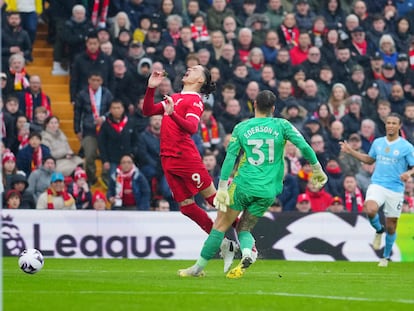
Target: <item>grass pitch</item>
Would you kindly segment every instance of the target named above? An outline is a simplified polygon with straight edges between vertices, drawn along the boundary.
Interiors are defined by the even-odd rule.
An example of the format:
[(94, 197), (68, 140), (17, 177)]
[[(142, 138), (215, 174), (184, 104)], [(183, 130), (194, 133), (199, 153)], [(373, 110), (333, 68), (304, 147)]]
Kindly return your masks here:
[(226, 278), (222, 271), (223, 265), (222, 260), (212, 260), (206, 270), (207, 276), (203, 278), (179, 278), (176, 273), (178, 269), (190, 266), (195, 261), (100, 259), (46, 259), (44, 269), (36, 275), (24, 274), (17, 265), (17, 258), (3, 258), (3, 311), (40, 310), (56, 311), (77, 310), (98, 311), (151, 310), (206, 310), (210, 311), (223, 310), (319, 310), (376, 310), (414, 310), (414, 263), (390, 263), (387, 268), (378, 268), (375, 263), (334, 262), (303, 262), (260, 260), (249, 268), (241, 279), (233, 280)]

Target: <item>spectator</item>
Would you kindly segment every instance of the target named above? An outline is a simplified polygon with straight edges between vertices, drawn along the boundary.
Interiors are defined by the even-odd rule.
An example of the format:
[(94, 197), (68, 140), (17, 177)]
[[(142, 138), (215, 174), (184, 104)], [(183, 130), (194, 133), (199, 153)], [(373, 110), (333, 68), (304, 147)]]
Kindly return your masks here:
[[(125, 61), (121, 59), (116, 59), (113, 64), (113, 68), (115, 80), (115, 86), (113, 94), (114, 98), (120, 99), (125, 105), (125, 110), (129, 110), (130, 106), (134, 106), (139, 96), (143, 95), (145, 85), (138, 85), (137, 81), (132, 74), (127, 68), (125, 64)], [(132, 84), (135, 87), (131, 87)]]
[(317, 85), (315, 81), (311, 79), (309, 79), (305, 81), (304, 86), (304, 96), (299, 100), (299, 104), (305, 108), (308, 112), (309, 116), (314, 114), (321, 103), (321, 100), (318, 94), (318, 92)]
[(362, 191), (358, 188), (357, 183), (355, 176), (348, 175), (344, 177), (343, 183), (345, 203), (345, 207), (347, 211), (355, 213), (360, 213), (363, 211), (364, 205), (364, 199)]
[(190, 26), (183, 26), (180, 30), (180, 37), (177, 41), (176, 49), (177, 51), (177, 57), (180, 59), (186, 59), (188, 55), (190, 55), (198, 51), (199, 47), (199, 46), (196, 42), (192, 37), (192, 33), (191, 28)]
[(241, 5), (241, 8), (235, 9), (237, 8), (233, 3), (233, 10), (235, 10), (236, 17), (238, 21), (241, 25), (245, 25), (250, 28), (246, 23), (249, 18), (255, 14), (257, 8), (256, 4), (256, 0), (243, 0)]
[(353, 7), (353, 13), (357, 16), (360, 21), (360, 25), (365, 29), (369, 29), (371, 24), (371, 22), (372, 14), (368, 14), (367, 9), (366, 2), (362, 0), (358, 0), (354, 2)]
[(291, 13), (287, 13), (284, 17), (282, 24), (277, 28), (278, 36), (279, 34), (279, 39), (283, 47), (287, 48), (289, 50), (295, 46), (297, 46), (299, 42), (298, 40), (299, 38), (299, 27), (298, 29), (296, 18), (294, 13), (293, 12)]
[(400, 54), (404, 54), (408, 53), (409, 50), (410, 38), (412, 31), (412, 27), (408, 18), (403, 16), (400, 16), (397, 20), (395, 24), (396, 26), (393, 37), (394, 38), (397, 50)]
[[(282, 211), (294, 211), (295, 209), (296, 198), (299, 193), (299, 188), (297, 180), (297, 177), (289, 173), (289, 169), (286, 160), (285, 164), (283, 182), (283, 189), (281, 193), (277, 197), (282, 207)], [(296, 149), (296, 145), (290, 144), (293, 145)]]
[(397, 82), (395, 82), (391, 87), (391, 93), (388, 99), (391, 105), (391, 112), (393, 112), (397, 113), (402, 116), (404, 112), (405, 107), (408, 102), (405, 96), (403, 88), (401, 84)]
[(411, 86), (409, 83), (412, 73), (409, 67), (409, 59), (407, 54), (403, 53), (399, 53), (398, 58), (397, 56), (396, 71), (396, 80), (403, 85), (405, 91), (410, 90)]
[(239, 31), (235, 48), (236, 48), (236, 54), (240, 60), (242, 62), (246, 64), (248, 62), (248, 58), (250, 51), (254, 46), (253, 41), (253, 34), (251, 29), (246, 27), (242, 27)]
[(28, 190), (28, 183), (26, 177), (22, 174), (18, 173), (14, 175), (13, 176), (11, 182), (11, 189), (19, 192), (21, 196), (21, 201), (20, 208), (25, 209), (34, 209), (36, 204), (34, 200), (33, 193)]
[(30, 175), (28, 179), (28, 185), (29, 183), (28, 189), (33, 195), (36, 202), (41, 194), (49, 187), (50, 183), (50, 179), (56, 168), (56, 160), (52, 156), (48, 156), (43, 159), (41, 167), (33, 171)]
[(236, 55), (235, 50), (233, 45), (229, 43), (227, 43), (223, 45), (222, 53), (221, 56), (218, 61), (217, 64), (220, 70), (220, 72), (224, 81), (227, 81), (233, 78), (233, 71), (235, 67), (239, 62), (240, 61)]
[(211, 151), (216, 155), (218, 154), (219, 150), (223, 148), (222, 142), (224, 141), (225, 131), (223, 125), (218, 121), (216, 119), (213, 115), (213, 111), (211, 105), (205, 105), (204, 110), (201, 116), (200, 123), (200, 134), (203, 142), (203, 146)]
[(330, 125), (328, 138), (327, 141), (327, 147), (328, 153), (334, 156), (335, 158), (339, 156), (340, 152), (340, 147), (339, 142), (343, 141), (344, 139), (344, 123), (338, 120), (334, 120)]
[(92, 208), (95, 210), (106, 210), (108, 202), (106, 197), (104, 193), (98, 190), (96, 190), (93, 195), (92, 200)]
[[(75, 203), (77, 209), (92, 209), (92, 194), (88, 185), (86, 172), (82, 168), (77, 168), (74, 173), (74, 181), (68, 189), (68, 192), (74, 197)], [(106, 199), (105, 196), (102, 197)]]
[(83, 52), (77, 55), (73, 63), (70, 79), (70, 97), (73, 104), (76, 98), (76, 97), (82, 90), (88, 86), (90, 75), (93, 72), (99, 72), (102, 80), (102, 85), (110, 90), (114, 90), (114, 79), (112, 63), (109, 57), (102, 52), (99, 48), (100, 44), (97, 37), (96, 33), (89, 33), (86, 42), (86, 51)]
[[(84, 52), (85, 48), (85, 42), (90, 35), (93, 29), (93, 25), (86, 17), (86, 12), (85, 7), (79, 4), (80, 5), (75, 5), (72, 9), (72, 14), (71, 18), (66, 21), (63, 27), (62, 39), (65, 48), (67, 48), (68, 58), (69, 63), (70, 67), (73, 64), (75, 57), (79, 54)], [(59, 51), (54, 51), (54, 59), (52, 73), (54, 75), (66, 75), (69, 73), (65, 69), (63, 63), (65, 55), (59, 55)], [(96, 49), (91, 52), (96, 54)]]
[(248, 83), (244, 93), (241, 99), (239, 100), (241, 108), (241, 117), (244, 118), (249, 118), (253, 116), (254, 114), (254, 103), (258, 94), (260, 90), (258, 82), (254, 81), (252, 81)]
[(30, 123), (30, 131), (33, 131), (40, 132), (44, 129), (45, 123), (46, 118), (49, 116), (49, 112), (48, 111), (45, 107), (41, 106), (34, 109), (34, 117), (33, 122)]
[(2, 68), (8, 68), (7, 64), (10, 63), (9, 60), (12, 55), (21, 55), (25, 61), (32, 61), (32, 44), (29, 36), (27, 32), (21, 28), (21, 17), (19, 13), (15, 12), (9, 12), (7, 18), (7, 26), (2, 29)]
[(185, 72), (185, 66), (183, 61), (177, 57), (176, 50), (176, 49), (173, 45), (169, 44), (170, 45), (165, 45), (163, 49), (162, 54), (161, 62), (163, 63), (164, 69), (167, 73), (167, 77), (173, 82), (174, 81), (179, 77), (179, 73)]
[(20, 150), (17, 154), (17, 161), (16, 161), (18, 169), (22, 170), (26, 176), (30, 176), (31, 172), (38, 168), (42, 165), (43, 159), (50, 156), (50, 152), (49, 148), (41, 143), (42, 138), (40, 133), (36, 132), (32, 132), (29, 136), (29, 144)]
[(249, 16), (244, 24), (248, 28), (252, 29), (253, 41), (253, 46), (258, 47), (262, 46), (264, 44), (266, 36), (267, 31), (268, 31), (270, 26), (270, 22), (267, 16), (263, 14), (255, 13), (250, 16)]
[(295, 176), (299, 174), (299, 172), (302, 168), (302, 164), (301, 166), (300, 159), (301, 155), (299, 150), (294, 144), (289, 141), (286, 141), (285, 148), (285, 152), (284, 159), (286, 162), (287, 173)]
[[(373, 120), (367, 119), (365, 119), (361, 122), (360, 135), (362, 143), (361, 148), (367, 154), (374, 140), (377, 136), (378, 136), (376, 132), (376, 124)], [(385, 118), (385, 114), (384, 112), (384, 116)]]
[(16, 119), (16, 121), (14, 125), (14, 131), (15, 135), (12, 136), (14, 137), (9, 137), (9, 147), (13, 153), (17, 154), (23, 147), (27, 146), (29, 142), (30, 128), (30, 124), (27, 119), (25, 115), (17, 114)]
[(321, 11), (321, 15), (325, 18), (327, 26), (327, 27), (332, 28), (340, 29), (345, 23), (345, 12), (343, 9), (342, 5), (343, 1), (337, 0), (331, 0), (329, 1), (325, 1), (324, 7), (323, 7)]
[(144, 0), (130, 0), (124, 2), (123, 11), (127, 13), (131, 24), (131, 29), (135, 29), (139, 27), (139, 22), (143, 16), (151, 16), (155, 11), (151, 4)]
[[(218, 60), (219, 62), (221, 55), (222, 57), (222, 51), (226, 43), (224, 35), (222, 31), (221, 30), (218, 30), (210, 32), (211, 40), (211, 42), (206, 44), (206, 48), (210, 53), (210, 58), (211, 64), (209, 65), (218, 65)], [(237, 55), (236, 53), (237, 57), (240, 57)], [(247, 55), (246, 53), (246, 57), (247, 59)]]
[(353, 95), (347, 99), (346, 104), (347, 109), (348, 113), (340, 119), (344, 125), (344, 136), (347, 137), (351, 134), (357, 132), (360, 128), (362, 121), (364, 117), (361, 112), (362, 98), (358, 95)]
[[(146, 35), (147, 35), (152, 23), (154, 22), (158, 24), (159, 23), (159, 19), (157, 18), (157, 14), (155, 13), (152, 17), (147, 15), (142, 16), (139, 22), (139, 27), (132, 31), (132, 36), (134, 41), (137, 41), (142, 43), (144, 40)], [(161, 32), (161, 27), (160, 30)]]
[[(391, 103), (386, 100), (381, 100), (378, 102), (377, 109), (377, 117), (374, 121), (375, 128), (374, 130), (374, 134), (372, 135), (380, 136), (385, 133), (385, 126), (386, 118), (391, 112)], [(370, 137), (371, 137), (371, 131), (369, 131), (370, 136), (366, 135), (363, 136)]]
[(188, 0), (187, 3), (187, 7), (182, 16), (183, 18), (183, 24), (186, 25), (190, 25), (195, 22), (196, 17), (201, 16), (206, 20), (207, 16), (205, 12), (201, 10), (199, 1), (195, 0)]
[(334, 28), (329, 28), (326, 33), (323, 39), (323, 48), (321, 49), (322, 57), (322, 58), (325, 62), (331, 66), (335, 63), (337, 59), (336, 56), (337, 50), (338, 48), (342, 43), (340, 39), (338, 29)]
[(292, 65), (295, 66), (302, 64), (308, 57), (309, 49), (311, 46), (311, 41), (310, 34), (307, 32), (302, 30), (299, 34), (298, 40), (298, 44), (292, 47), (289, 52)]
[(333, 155), (329, 154), (328, 155), (328, 150), (326, 149), (324, 137), (320, 134), (316, 133), (310, 137), (310, 144), (312, 148), (315, 152), (317, 157), (320, 164), (325, 168), (327, 164), (329, 159)]
[(311, 174), (312, 170), (310, 165), (308, 161), (304, 158), (300, 158), (300, 162), (301, 168), (298, 173), (297, 176), (298, 177), (299, 191), (300, 193), (304, 193), (306, 190), (307, 185), (310, 179)]
[(276, 64), (274, 66), (275, 75), (277, 80), (281, 81), (282, 80), (288, 80), (290, 81), (293, 77), (295, 72), (292, 65), (290, 61), (290, 56), (289, 51), (285, 48), (282, 47), (278, 52), (276, 60)]
[(361, 163), (361, 167), (357, 174), (355, 176), (357, 182), (357, 186), (362, 192), (363, 197), (365, 197), (367, 190), (368, 187), (371, 182), (371, 178), (374, 170), (375, 168), (375, 164), (373, 164)]
[(384, 61), (380, 53), (379, 52), (375, 52), (371, 57), (370, 61), (370, 65), (367, 71), (366, 75), (368, 80), (373, 81), (377, 80), (382, 79), (382, 66), (384, 65)]
[(316, 81), (319, 79), (321, 69), (324, 64), (324, 63), (321, 58), (321, 52), (319, 48), (315, 46), (309, 48), (309, 52), (307, 55), (307, 59), (301, 63), (301, 67), (304, 71), (305, 72), (307, 77)]
[[(361, 162), (357, 160), (348, 154), (341, 151), (339, 155), (339, 159), (342, 172), (343, 171), (344, 175), (355, 175), (360, 171), (361, 167)], [(361, 141), (361, 137), (358, 133), (354, 133), (349, 136), (347, 141), (353, 150), (359, 151), (363, 150), (361, 148), (362, 144)]]
[[(5, 72), (1, 72), (0, 75), (1, 94), (2, 105), (0, 110), (4, 109), (3, 108), (3, 104), (6, 100), (8, 96), (7, 89), (7, 76)], [(5, 136), (4, 134), (3, 137)]]
[(224, 18), (222, 27), (225, 40), (225, 42), (234, 46), (235, 46), (237, 41), (238, 31), (239, 31), (237, 22), (235, 17), (231, 15), (229, 15)]
[(378, 103), (380, 99), (380, 95), (378, 85), (378, 83), (374, 81), (368, 84), (366, 91), (362, 98), (363, 102), (362, 103), (361, 112), (366, 118), (375, 119), (378, 117), (377, 113), (377, 109)]
[(24, 57), (20, 54), (15, 53), (9, 59), (9, 68), (7, 72), (6, 71), (7, 77), (7, 84), (6, 88), (7, 88), (6, 92), (12, 96), (16, 96), (18, 92), (23, 91), (29, 87), (29, 80), (30, 76), (26, 71), (25, 65), (25, 61)]
[[(113, 59), (118, 59), (123, 60), (127, 57), (129, 48), (129, 46), (132, 40), (132, 36), (129, 30), (123, 29), (121, 29), (118, 37), (114, 39), (113, 51), (109, 54), (106, 55), (113, 56)], [(100, 44), (100, 48), (104, 51), (103, 46), (105, 43), (101, 42)]]
[[(109, 113), (106, 118), (101, 127), (98, 136), (98, 145), (101, 159), (103, 163), (103, 175), (108, 177), (115, 173), (117, 167), (123, 154), (130, 154), (134, 153), (134, 147), (136, 144), (136, 139), (132, 124), (125, 113), (124, 107), (122, 102), (118, 100), (112, 100), (109, 106)], [(108, 184), (109, 180), (106, 181)]]
[(365, 31), (360, 25), (352, 30), (351, 35), (351, 39), (349, 43), (350, 51), (353, 59), (360, 65), (364, 67), (368, 67), (370, 63), (370, 56), (375, 52), (375, 48), (370, 42), (366, 40), (366, 36)]
[(344, 174), (343, 173), (339, 164), (338, 158), (332, 157), (330, 158), (329, 158), (325, 168), (326, 174), (328, 177), (328, 181), (326, 185), (325, 186), (325, 190), (330, 194), (333, 196), (338, 196), (342, 195)]
[(154, 96), (155, 100), (158, 102), (159, 102), (163, 100), (165, 95), (169, 95), (173, 93), (172, 83), (170, 79), (167, 77), (165, 77), (162, 81)]
[(153, 60), (158, 60), (161, 58), (163, 47), (164, 49), (164, 44), (161, 40), (161, 29), (158, 23), (152, 22), (150, 27), (145, 37), (143, 44), (145, 53), (149, 57)]
[(36, 75), (32, 75), (29, 79), (29, 87), (24, 91), (26, 92), (19, 93), (19, 110), (27, 116), (29, 122), (34, 122), (34, 113), (36, 108), (42, 106), (48, 111), (48, 115), (52, 114), (50, 97), (42, 91), (41, 85), (41, 81), (40, 76)]
[(333, 65), (333, 70), (335, 74), (335, 78), (342, 81), (348, 81), (351, 79), (352, 69), (356, 63), (352, 60), (350, 51), (349, 47), (345, 46), (339, 46), (337, 52), (337, 58), (334, 64)]
[[(11, 149), (11, 145), (12, 145), (15, 138), (16, 138), (15, 129), (15, 118), (9, 113), (7, 111), (3, 106), (3, 100), (4, 99), (0, 98), (0, 113), (1, 135), (2, 139), (1, 141), (7, 148)], [(15, 110), (17, 107), (17, 112), (18, 110), (18, 105), (16, 105)]]
[(309, 181), (307, 185), (306, 192), (305, 192), (308, 196), (310, 201), (311, 209), (312, 212), (322, 212), (326, 211), (327, 208), (332, 199), (332, 195), (328, 193), (325, 189), (326, 188), (322, 188), (319, 190), (315, 187), (311, 181)]
[(308, 31), (312, 30), (312, 25), (314, 18), (315, 20), (316, 15), (310, 7), (309, 4), (308, 0), (296, 0), (295, 3), (295, 17), (299, 28)]
[(235, 98), (229, 100), (225, 107), (225, 110), (219, 119), (219, 120), (222, 124), (225, 130), (226, 134), (230, 134), (232, 131), (235, 125), (242, 121), (241, 114), (241, 107), (239, 101)]
[(333, 85), (331, 95), (328, 101), (328, 105), (331, 112), (335, 117), (338, 121), (340, 119), (347, 113), (346, 100), (348, 97), (348, 93), (346, 88), (344, 84), (340, 83), (337, 83)]
[(380, 40), (383, 34), (387, 32), (386, 29), (386, 24), (384, 20), (384, 16), (381, 14), (373, 14), (371, 19), (371, 23), (372, 23), (368, 29), (367, 34), (367, 39), (370, 44), (373, 45), (375, 51), (379, 51), (380, 49)]
[(11, 183), (13, 175), (17, 173), (16, 163), (16, 159), (14, 154), (9, 150), (6, 149), (2, 156), (2, 182), (4, 191), (7, 192), (11, 187)]
[(266, 64), (275, 65), (276, 63), (278, 52), (282, 46), (281, 45), (279, 41), (279, 37), (276, 31), (272, 29), (271, 29), (266, 32), (266, 36), (264, 42), (260, 47), (262, 50), (264, 55), (265, 61)]
[(110, 29), (111, 37), (114, 38), (118, 38), (119, 34), (122, 30), (126, 30), (130, 32), (132, 31), (131, 27), (131, 23), (127, 14), (123, 11), (119, 11), (114, 18)]
[(4, 208), (9, 209), (18, 209), (22, 208), (21, 205), (22, 198), (20, 192), (12, 189), (7, 191), (5, 197), (5, 204)]
[[(205, 16), (201, 14), (197, 14), (194, 18), (192, 23), (189, 24), (191, 31), (191, 36), (194, 41), (200, 46), (198, 47), (205, 47), (208, 42), (210, 42), (211, 38), (207, 28), (206, 21), (206, 16)], [(225, 20), (223, 23), (225, 24)]]
[(295, 101), (293, 101), (288, 103), (286, 107), (284, 108), (283, 109), (281, 113), (281, 117), (285, 118), (291, 122), (298, 130), (302, 130), (303, 127), (305, 123), (307, 116), (307, 110), (300, 105)]
[(72, 175), (75, 170), (79, 165), (83, 164), (83, 159), (76, 155), (75, 155), (70, 146), (67, 138), (63, 131), (60, 128), (60, 121), (58, 117), (54, 116), (49, 116), (45, 121), (45, 127), (41, 134), (42, 138), (43, 144), (48, 147), (53, 157), (56, 161), (56, 170), (63, 173), (64, 176), (68, 176)]
[(93, 184), (97, 182), (96, 171), (96, 166), (95, 162), (97, 158), (97, 153), (98, 145), (97, 136), (103, 123), (104, 122), (111, 102), (113, 98), (111, 93), (107, 88), (102, 86), (103, 82), (102, 74), (91, 71), (88, 76), (88, 88), (84, 88), (78, 95), (75, 103), (74, 114), (74, 130), (83, 148), (85, 156), (85, 169), (90, 183)]
[(181, 16), (176, 14), (171, 14), (173, 15), (168, 16), (166, 20), (167, 24), (165, 29), (164, 29), (161, 21), (161, 29), (163, 29), (161, 40), (167, 45), (171, 44), (176, 47), (181, 36), (180, 31), (183, 25)]
[(164, 199), (159, 199), (161, 200), (157, 200), (154, 209), (155, 211), (168, 212), (170, 211), (170, 205), (168, 201)]
[(366, 78), (364, 68), (360, 65), (355, 65), (352, 69), (352, 73), (351, 78), (350, 80), (345, 82), (345, 85), (349, 95), (356, 95), (365, 94), (365, 92), (369, 84), (369, 82)]
[(224, 18), (227, 16), (231, 15), (235, 17), (235, 15), (232, 9), (228, 7), (227, 8), (227, 4), (225, 0), (213, 0), (211, 6), (207, 11), (207, 27), (209, 31), (221, 30)]
[(331, 201), (326, 211), (328, 211), (334, 213), (341, 213), (346, 211), (344, 207), (342, 198), (338, 196), (334, 196)]
[(283, 1), (279, 0), (269, 0), (268, 3), (267, 10), (263, 13), (269, 18), (270, 24), (270, 29), (276, 29), (282, 24), (284, 16), (286, 15), (288, 11), (286, 7), (284, 7)]
[(121, 156), (120, 165), (111, 177), (108, 189), (107, 196), (111, 205), (113, 210), (149, 210), (150, 204), (150, 188), (145, 177), (134, 164), (134, 160), (132, 156), (128, 155)]
[(36, 205), (36, 209), (44, 209), (67, 210), (75, 210), (76, 208), (75, 201), (71, 194), (65, 190), (64, 177), (62, 173), (58, 172), (54, 172), (51, 177), (50, 181), (50, 185), (45, 192), (40, 195)]
[(305, 193), (302, 193), (298, 195), (296, 201), (296, 211), (302, 213), (311, 213), (312, 211), (311, 207), (311, 203), (309, 195)]
[(403, 117), (403, 122), (401, 130), (401, 135), (411, 143), (414, 144), (414, 103), (410, 102), (408, 102), (405, 107)]

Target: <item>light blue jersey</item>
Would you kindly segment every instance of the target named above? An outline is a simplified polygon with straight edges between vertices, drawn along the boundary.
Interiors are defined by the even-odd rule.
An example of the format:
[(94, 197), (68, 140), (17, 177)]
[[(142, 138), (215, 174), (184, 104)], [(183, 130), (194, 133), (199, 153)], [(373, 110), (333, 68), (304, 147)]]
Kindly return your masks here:
[(399, 176), (406, 171), (407, 171), (410, 166), (414, 166), (414, 147), (406, 140), (400, 137), (396, 141), (390, 142), (384, 137), (375, 139), (369, 151), (369, 156), (376, 160), (374, 173), (371, 179), (372, 184), (376, 184), (395, 192), (399, 192), (400, 193), (404, 191), (404, 185)]

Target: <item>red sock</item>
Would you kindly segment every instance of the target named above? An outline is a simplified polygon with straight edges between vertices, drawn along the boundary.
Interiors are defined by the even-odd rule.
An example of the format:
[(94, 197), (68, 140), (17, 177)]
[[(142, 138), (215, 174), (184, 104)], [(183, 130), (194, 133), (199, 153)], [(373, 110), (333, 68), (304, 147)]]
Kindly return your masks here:
[(217, 194), (214, 194), (204, 199), (212, 206), (214, 206), (214, 203), (213, 202), (216, 195)]
[(197, 204), (193, 203), (191, 203), (191, 204), (183, 206), (180, 207), (180, 209), (181, 213), (188, 217), (198, 224), (205, 232), (209, 234), (211, 230), (213, 225), (213, 221), (212, 220), (204, 210), (200, 208)]

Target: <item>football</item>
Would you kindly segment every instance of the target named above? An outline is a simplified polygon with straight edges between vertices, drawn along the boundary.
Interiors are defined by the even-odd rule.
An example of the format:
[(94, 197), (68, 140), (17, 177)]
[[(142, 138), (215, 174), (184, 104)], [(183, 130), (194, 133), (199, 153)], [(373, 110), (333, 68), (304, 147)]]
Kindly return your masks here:
[(43, 267), (44, 263), (44, 259), (42, 254), (39, 250), (35, 249), (25, 249), (20, 255), (18, 261), (19, 266), (22, 271), (29, 274), (33, 274), (39, 272)]

